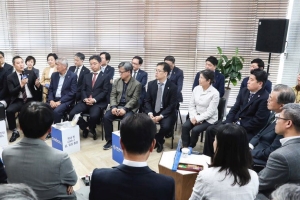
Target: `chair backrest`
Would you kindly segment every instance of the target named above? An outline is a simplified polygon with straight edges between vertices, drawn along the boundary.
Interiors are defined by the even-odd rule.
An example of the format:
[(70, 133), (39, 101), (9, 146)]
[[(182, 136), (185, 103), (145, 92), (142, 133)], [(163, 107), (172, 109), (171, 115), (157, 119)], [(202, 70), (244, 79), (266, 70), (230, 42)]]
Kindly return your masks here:
[(220, 121), (222, 121), (224, 117), (225, 108), (226, 102), (226, 100), (223, 96), (221, 99), (220, 97), (218, 108), (218, 121), (222, 120)]

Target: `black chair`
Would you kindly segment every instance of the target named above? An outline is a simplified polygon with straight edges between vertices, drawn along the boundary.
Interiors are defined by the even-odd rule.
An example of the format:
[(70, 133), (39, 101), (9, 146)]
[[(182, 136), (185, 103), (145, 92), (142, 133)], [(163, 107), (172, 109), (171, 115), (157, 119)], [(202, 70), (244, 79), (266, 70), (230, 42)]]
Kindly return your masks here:
[(181, 115), (180, 110), (178, 105), (178, 109), (176, 109), (176, 118), (175, 127), (175, 131), (177, 131), (177, 126), (178, 116), (179, 116), (181, 124), (182, 125), (183, 124)]

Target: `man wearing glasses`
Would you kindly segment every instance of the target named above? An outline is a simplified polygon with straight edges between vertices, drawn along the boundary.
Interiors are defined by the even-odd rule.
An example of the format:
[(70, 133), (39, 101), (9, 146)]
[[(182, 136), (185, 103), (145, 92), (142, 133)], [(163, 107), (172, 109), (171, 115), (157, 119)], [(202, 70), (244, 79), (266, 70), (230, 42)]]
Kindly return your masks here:
[(159, 153), (163, 150), (164, 138), (167, 135), (171, 132), (174, 126), (176, 119), (176, 113), (175, 108), (178, 103), (177, 98), (177, 86), (168, 79), (168, 76), (171, 70), (169, 65), (165, 62), (161, 62), (157, 64), (155, 75), (156, 79), (148, 83), (148, 88), (145, 101), (145, 113), (149, 115), (149, 116), (154, 122), (160, 124), (160, 128), (159, 132), (155, 135), (156, 143), (155, 148), (157, 148), (157, 152)]
[(104, 120), (104, 126), (106, 143), (103, 147), (104, 150), (108, 150), (112, 147), (112, 143), (113, 121), (116, 119), (121, 119), (129, 115), (131, 115), (138, 110), (139, 106), (138, 102), (140, 97), (141, 88), (141, 84), (135, 79), (131, 75), (133, 68), (130, 62), (121, 62), (118, 67), (120, 75), (120, 78), (114, 82), (110, 96), (110, 110), (105, 113)]
[(300, 165), (300, 125), (300, 105), (295, 103), (291, 103), (283, 106), (282, 110), (279, 114), (275, 116), (276, 120), (275, 131), (278, 135), (282, 135), (284, 137), (280, 141), (282, 146), (270, 154), (266, 167), (259, 173), (259, 191), (266, 195), (270, 194), (273, 191), (280, 185), (287, 183), (291, 183), (300, 184), (300, 175), (299, 171)]

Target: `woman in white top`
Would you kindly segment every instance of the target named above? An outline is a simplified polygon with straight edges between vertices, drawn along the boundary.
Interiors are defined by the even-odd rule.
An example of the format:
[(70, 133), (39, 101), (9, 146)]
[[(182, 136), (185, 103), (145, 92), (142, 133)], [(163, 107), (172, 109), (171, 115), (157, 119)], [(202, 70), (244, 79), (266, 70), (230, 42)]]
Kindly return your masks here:
[[(191, 151), (196, 145), (200, 133), (204, 131), (211, 125), (215, 123), (218, 119), (218, 109), (217, 109), (219, 102), (219, 94), (218, 90), (213, 87), (214, 77), (214, 72), (210, 70), (204, 70), (200, 72), (199, 85), (193, 90), (191, 99), (189, 105), (189, 118), (182, 126), (182, 133), (181, 137), (182, 139), (183, 147), (189, 147)], [(189, 134), (191, 130), (191, 135)]]
[(249, 169), (251, 167), (252, 159), (248, 146), (247, 133), (243, 127), (233, 124), (227, 124), (217, 126), (217, 133), (215, 137), (214, 146), (215, 154), (210, 167), (200, 172), (197, 177), (190, 200), (198, 200), (202, 199), (217, 200), (221, 199), (240, 200), (254, 200), (258, 192), (259, 181), (256, 172)]

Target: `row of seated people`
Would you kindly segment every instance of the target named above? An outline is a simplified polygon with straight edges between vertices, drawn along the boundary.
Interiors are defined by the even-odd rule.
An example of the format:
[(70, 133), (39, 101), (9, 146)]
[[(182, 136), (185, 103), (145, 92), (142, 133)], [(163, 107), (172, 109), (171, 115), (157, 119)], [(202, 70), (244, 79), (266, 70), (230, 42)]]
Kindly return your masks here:
[[(276, 117), (276, 131), (279, 135), (283, 135), (282, 146), (271, 154), (266, 167), (258, 174), (251, 170), (252, 158), (248, 145), (248, 133), (241, 125), (231, 123), (223, 124), (216, 127), (215, 141), (213, 145), (214, 153), (210, 167), (200, 172), (197, 177), (190, 199), (255, 199), (258, 192), (271, 193), (279, 186), (288, 183), (299, 183), (300, 179), (298, 171), (300, 151), (298, 147), (300, 142), (300, 119), (298, 115), (300, 111), (300, 105), (295, 103), (288, 103), (282, 107), (282, 111)], [(40, 199), (76, 199), (76, 194), (71, 187), (77, 183), (77, 176), (69, 156), (64, 152), (52, 148), (44, 142), (54, 120), (53, 109), (47, 104), (39, 102), (30, 102), (23, 107), (19, 115), (20, 126), (24, 132), (24, 138), (18, 143), (5, 148), (3, 152), (3, 159), (8, 183), (24, 183), (31, 187)], [(156, 143), (155, 137), (156, 133), (156, 126), (152, 119), (144, 113), (136, 113), (125, 118), (120, 126), (121, 142), (124, 158), (123, 164), (111, 169), (95, 169), (92, 174), (91, 181), (89, 199), (175, 199), (175, 183), (173, 178), (153, 172), (147, 165), (147, 160), (150, 154), (154, 150)]]

